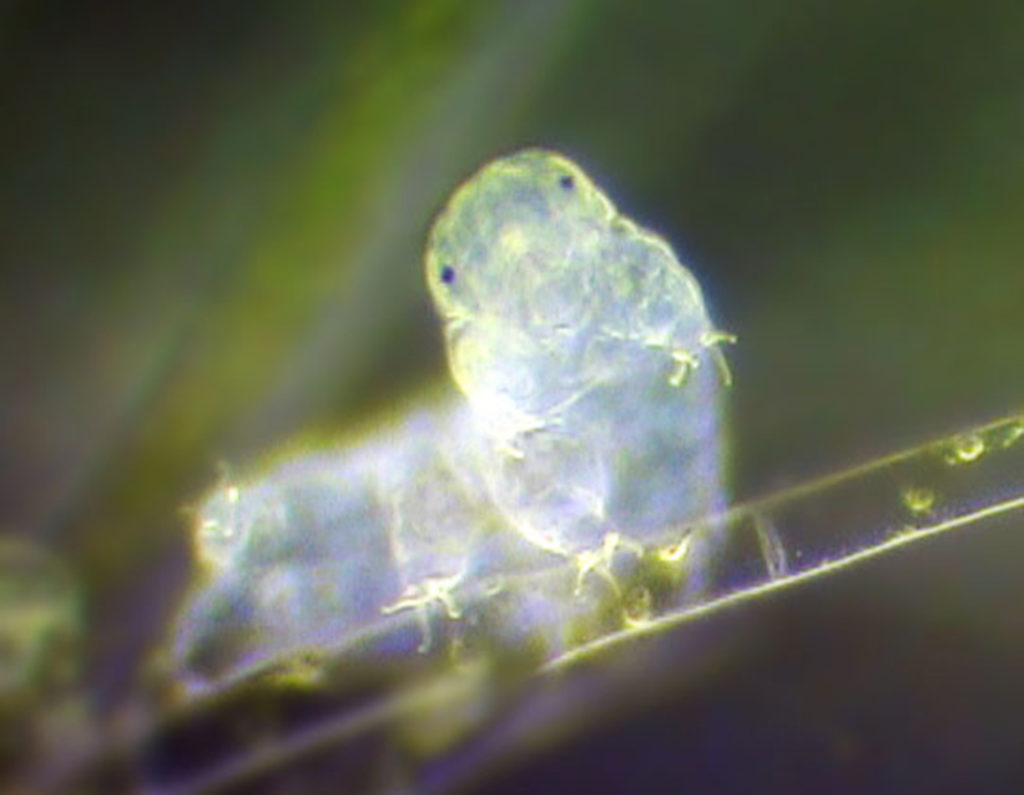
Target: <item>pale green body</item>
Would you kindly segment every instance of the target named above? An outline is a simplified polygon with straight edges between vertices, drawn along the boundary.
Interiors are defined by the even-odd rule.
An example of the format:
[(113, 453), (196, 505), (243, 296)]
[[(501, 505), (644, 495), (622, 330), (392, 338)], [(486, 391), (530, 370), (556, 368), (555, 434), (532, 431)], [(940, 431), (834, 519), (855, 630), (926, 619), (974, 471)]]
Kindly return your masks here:
[[(514, 586), (515, 577), (560, 565), (555, 552), (582, 560), (614, 535), (657, 543), (686, 537), (685, 522), (721, 507), (718, 401), (723, 384), (704, 339), (711, 328), (697, 284), (661, 239), (616, 214), (610, 202), (579, 169), (560, 156), (531, 150), (487, 165), (456, 192), (431, 232), (426, 258), (429, 287), (443, 318), (454, 378), (468, 400), (416, 411), (357, 445), (284, 460), (259, 479), (228, 484), (210, 494), (198, 511), (194, 542), (208, 575), (181, 611), (175, 637), (175, 658), (194, 685), (224, 682), (273, 661), (307, 650), (354, 648), (379, 636), (383, 653), (400, 654), (429, 647), (429, 639), (394, 613), (419, 606), (445, 617), (452, 632), (487, 626), (491, 643), (544, 642), (549, 657), (568, 649), (575, 622), (598, 614), (557, 577), (554, 592)], [(489, 581), (480, 609), (487, 619), (461, 616), (463, 594)], [(688, 585), (699, 588), (700, 559), (691, 543), (686, 560)]]
[(426, 258), (426, 277), (443, 322), (451, 371), (492, 443), (486, 470), (494, 498), (525, 535), (541, 546), (572, 554), (596, 546), (611, 532), (640, 539), (673, 523), (707, 512), (720, 504), (719, 421), (720, 375), (710, 360), (715, 334), (696, 281), (661, 238), (618, 214), (611, 202), (578, 167), (560, 155), (540, 150), (527, 150), (487, 164), (456, 191), (432, 228)]

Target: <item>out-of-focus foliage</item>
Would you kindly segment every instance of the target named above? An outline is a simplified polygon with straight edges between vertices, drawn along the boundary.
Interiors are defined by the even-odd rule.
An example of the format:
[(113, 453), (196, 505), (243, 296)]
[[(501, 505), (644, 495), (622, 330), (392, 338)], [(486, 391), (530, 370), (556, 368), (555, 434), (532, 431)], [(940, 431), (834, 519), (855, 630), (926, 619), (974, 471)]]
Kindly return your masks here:
[(79, 683), (81, 654), (84, 629), (79, 589), (68, 569), (39, 547), (16, 538), (4, 537), (0, 539), (0, 770), (19, 757), (36, 750), (33, 746), (53, 741), (45, 735), (66, 733), (70, 716), (66, 710)]

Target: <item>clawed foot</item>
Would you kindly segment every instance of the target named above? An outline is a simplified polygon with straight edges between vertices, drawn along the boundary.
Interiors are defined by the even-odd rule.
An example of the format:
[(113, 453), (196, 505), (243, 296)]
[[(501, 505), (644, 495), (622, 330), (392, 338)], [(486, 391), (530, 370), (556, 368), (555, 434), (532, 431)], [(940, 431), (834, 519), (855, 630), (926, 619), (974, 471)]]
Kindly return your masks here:
[(461, 574), (449, 577), (428, 578), (421, 582), (407, 586), (397, 601), (380, 609), (385, 616), (405, 610), (416, 609), (420, 620), (423, 637), (418, 650), (422, 654), (430, 649), (432, 641), (426, 608), (435, 602), (441, 605), (449, 619), (456, 620), (462, 617), (462, 612), (452, 595), (452, 591), (461, 579)]

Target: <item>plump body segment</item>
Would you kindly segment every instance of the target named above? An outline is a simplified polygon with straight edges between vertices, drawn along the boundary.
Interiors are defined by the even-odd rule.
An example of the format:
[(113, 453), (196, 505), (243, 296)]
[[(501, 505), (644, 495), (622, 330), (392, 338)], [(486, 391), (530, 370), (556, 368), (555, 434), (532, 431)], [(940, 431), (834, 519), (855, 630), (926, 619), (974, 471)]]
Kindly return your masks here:
[(540, 150), (527, 150), (487, 164), (456, 191), (432, 228), (426, 256), (427, 282), (443, 322), (451, 371), (493, 445), (494, 465), (488, 471), (493, 497), (524, 534), (540, 545), (571, 554), (594, 547), (610, 532), (638, 537), (719, 506), (718, 398), (722, 380), (710, 360), (715, 335), (697, 283), (664, 240), (617, 213), (612, 203), (577, 166), (558, 154)]

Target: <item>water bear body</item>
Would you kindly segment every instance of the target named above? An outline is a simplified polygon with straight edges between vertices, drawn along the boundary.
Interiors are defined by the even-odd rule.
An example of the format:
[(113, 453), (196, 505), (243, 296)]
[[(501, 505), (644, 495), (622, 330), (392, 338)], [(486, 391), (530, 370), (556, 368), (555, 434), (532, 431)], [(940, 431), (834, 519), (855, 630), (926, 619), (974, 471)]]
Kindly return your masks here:
[[(459, 618), (461, 590), (492, 580), (502, 584), (486, 591), (495, 615), (496, 636), (531, 643), (543, 635), (552, 655), (570, 646), (575, 625), (591, 607), (558, 578), (551, 593), (541, 592), (524, 576), (561, 563), (561, 558), (600, 550), (612, 534), (659, 545), (682, 536), (673, 529), (722, 507), (719, 400), (723, 385), (709, 341), (715, 336), (697, 283), (663, 240), (622, 217), (582, 171), (561, 156), (533, 149), (490, 163), (457, 190), (433, 227), (425, 256), (429, 289), (442, 318), (452, 376), (466, 399), (412, 412), (357, 445), (283, 460), (260, 478), (218, 488), (199, 507), (194, 542), (207, 574), (183, 609), (176, 628), (175, 656), (199, 685), (227, 681), (270, 662), (310, 650), (346, 648), (380, 635), (394, 654), (424, 647), (421, 636), (386, 617), (405, 607), (429, 606), (437, 614)], [(707, 545), (687, 546), (687, 590), (699, 589)]]
[(697, 282), (662, 239), (618, 214), (610, 200), (573, 163), (549, 151), (527, 150), (487, 164), (455, 193), (432, 229), (426, 257), (427, 281), (444, 326), (452, 374), (473, 408), (482, 434), (491, 441), (492, 463), (486, 470), (493, 499), (522, 533), (537, 545), (570, 554), (597, 547), (609, 532), (642, 540), (670, 525), (720, 508), (719, 414), (720, 376), (712, 362), (714, 333)]

